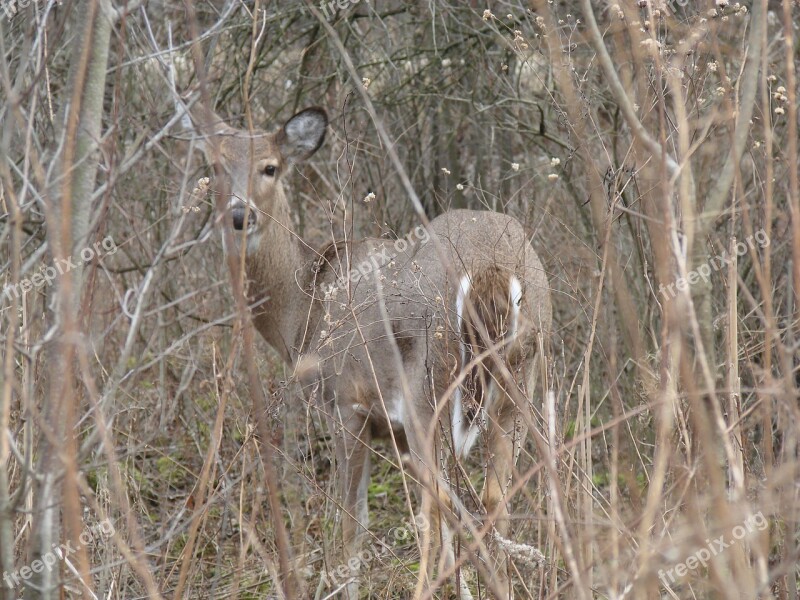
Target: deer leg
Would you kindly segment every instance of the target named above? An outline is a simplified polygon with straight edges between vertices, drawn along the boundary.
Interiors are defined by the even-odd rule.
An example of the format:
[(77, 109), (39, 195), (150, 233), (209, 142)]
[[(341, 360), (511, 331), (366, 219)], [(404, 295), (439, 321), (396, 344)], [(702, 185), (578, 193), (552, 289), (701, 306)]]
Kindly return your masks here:
[(494, 537), (492, 529), (500, 536), (507, 539), (509, 528), (509, 510), (507, 493), (510, 487), (515, 460), (524, 439), (524, 426), (520, 427), (521, 421), (517, 410), (506, 410), (505, 414), (497, 414), (489, 421), (486, 474), (482, 497), (482, 502), (488, 518), (492, 520), (488, 534), (488, 543), (492, 560), (491, 571), (499, 589), (504, 591), (503, 600), (511, 597), (511, 590), (507, 575), (508, 567), (504, 552)]
[[(429, 427), (433, 420), (433, 416), (418, 414), (416, 419), (409, 419), (405, 426), (410, 455), (409, 466), (413, 474), (420, 481), (420, 516), (417, 520), (419, 526), (419, 545), (421, 551), (420, 576), (414, 598), (420, 598), (430, 587), (430, 583), (434, 578), (434, 573), (452, 570), (455, 563), (453, 544), (453, 534), (445, 514), (452, 514), (453, 509), (446, 483), (440, 476), (438, 452), (433, 449), (436, 445), (431, 443), (429, 431), (416, 430), (414, 421), (420, 425), (420, 429)], [(460, 600), (472, 600), (472, 594), (462, 577), (458, 596)]]
[(370, 428), (365, 417), (356, 412), (350, 412), (344, 416), (339, 410), (341, 421), (335, 424), (337, 462), (342, 476), (340, 482), (340, 496), (342, 503), (342, 533), (345, 563), (336, 568), (337, 573), (350, 572), (347, 576), (350, 580), (344, 589), (343, 598), (350, 600), (358, 600), (359, 572), (367, 567), (358, 556), (367, 533), (368, 519), (367, 492), (370, 478)]

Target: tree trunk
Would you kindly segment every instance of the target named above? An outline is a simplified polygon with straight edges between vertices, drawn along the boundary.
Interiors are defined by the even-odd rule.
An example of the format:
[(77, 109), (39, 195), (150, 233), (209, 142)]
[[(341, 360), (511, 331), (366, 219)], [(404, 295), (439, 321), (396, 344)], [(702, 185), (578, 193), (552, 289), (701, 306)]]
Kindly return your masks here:
[[(77, 442), (75, 435), (78, 392), (74, 375), (74, 357), (81, 335), (79, 308), (83, 290), (80, 251), (88, 245), (93, 213), (92, 200), (99, 160), (98, 145), (101, 135), (104, 93), (112, 23), (114, 13), (109, 0), (92, 0), (78, 4), (73, 12), (75, 33), (67, 91), (60, 124), (60, 152), (54, 158), (57, 166), (47, 188), (46, 213), (48, 242), (54, 259), (60, 262), (71, 258), (75, 266), (65, 269), (60, 277), (49, 319), (55, 333), (47, 353), (49, 379), (43, 412), (46, 426), (53, 435), (42, 435), (40, 439), (38, 470), (41, 476), (36, 489), (30, 562), (52, 553), (54, 545), (71, 542), (76, 550), (69, 558), (84, 581), (77, 586), (83, 590), (92, 589), (86, 552), (78, 541), (83, 528), (77, 479), (78, 471)], [(26, 597), (57, 600), (60, 596), (60, 568), (45, 569), (31, 579), (38, 591), (26, 590)], [(59, 515), (63, 515), (64, 535), (62, 539)]]

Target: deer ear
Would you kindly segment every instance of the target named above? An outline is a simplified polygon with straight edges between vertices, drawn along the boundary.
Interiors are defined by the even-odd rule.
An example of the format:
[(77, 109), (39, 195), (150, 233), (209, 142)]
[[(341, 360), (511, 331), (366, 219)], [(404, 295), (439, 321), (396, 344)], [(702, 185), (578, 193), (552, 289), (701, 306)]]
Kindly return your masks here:
[(212, 159), (211, 138), (221, 135), (231, 135), (235, 133), (234, 129), (226, 124), (215, 112), (201, 103), (197, 97), (192, 97), (189, 102), (189, 106), (181, 102), (178, 110), (182, 110), (181, 127), (183, 133), (194, 137), (196, 149), (203, 151), (210, 162)]
[(291, 163), (302, 161), (314, 154), (321, 146), (325, 138), (328, 122), (326, 112), (320, 108), (314, 107), (303, 110), (289, 119), (278, 133), (277, 142), (281, 153), (286, 160)]

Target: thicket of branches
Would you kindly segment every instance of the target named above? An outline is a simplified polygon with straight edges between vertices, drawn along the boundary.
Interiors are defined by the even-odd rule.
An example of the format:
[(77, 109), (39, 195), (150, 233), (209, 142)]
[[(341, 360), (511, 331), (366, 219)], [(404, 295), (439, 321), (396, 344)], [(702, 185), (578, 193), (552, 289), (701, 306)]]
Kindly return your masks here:
[[(430, 217), (459, 206), (507, 212), (524, 223), (551, 279), (556, 324), (545, 387), (556, 397), (558, 477), (549, 474), (531, 442), (517, 469), (535, 476), (512, 500), (512, 540), (542, 552), (543, 561), (513, 557), (519, 598), (797, 597), (800, 416), (796, 375), (800, 278), (800, 190), (798, 186), (798, 3), (641, 0), (358, 2), (309, 5), (277, 1), (37, 0), (3, 3), (0, 15), (0, 223), (2, 387), (0, 391), (0, 573), (18, 574), (18, 586), (0, 580), (0, 598), (281, 597), (275, 522), (287, 525), (292, 566), (314, 598), (333, 592), (323, 574), (339, 564), (331, 441), (295, 389), (293, 373), (258, 339), (259, 393), (246, 382), (242, 339), (247, 320), (236, 308), (216, 226), (214, 199), (201, 179), (213, 173), (178, 131), (174, 94), (202, 87), (230, 125), (271, 129), (305, 106), (324, 106), (332, 120), (324, 149), (290, 178), (297, 232), (316, 247), (343, 237), (404, 236), (418, 223), (386, 138)], [(404, 597), (416, 580), (417, 543), (408, 538), (368, 566), (361, 589), (370, 597)], [(387, 461), (375, 460), (370, 496), (373, 535), (380, 538), (407, 518), (402, 486)], [(52, 568), (20, 571), (88, 531), (94, 535)], [(693, 568), (687, 562), (722, 536), (729, 545)], [(265, 479), (265, 456), (278, 472), (274, 483)], [(267, 497), (278, 484), (279, 516)], [(468, 560), (461, 575), (479, 586)]]

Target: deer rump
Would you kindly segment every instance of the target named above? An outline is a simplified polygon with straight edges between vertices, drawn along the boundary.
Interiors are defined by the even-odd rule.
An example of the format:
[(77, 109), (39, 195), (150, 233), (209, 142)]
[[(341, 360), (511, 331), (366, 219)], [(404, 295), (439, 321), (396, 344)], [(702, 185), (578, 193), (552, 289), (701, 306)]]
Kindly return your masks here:
[(501, 365), (513, 360), (513, 342), (518, 330), (522, 290), (521, 283), (516, 276), (494, 266), (488, 266), (471, 277), (469, 273), (463, 275), (460, 282), (456, 304), (460, 349), (461, 367), (464, 372), (462, 385), (457, 389), (454, 399), (452, 431), (456, 454), (461, 456), (467, 454), (484, 424), (481, 420), (489, 410), (499, 394), (506, 393), (505, 379)]

